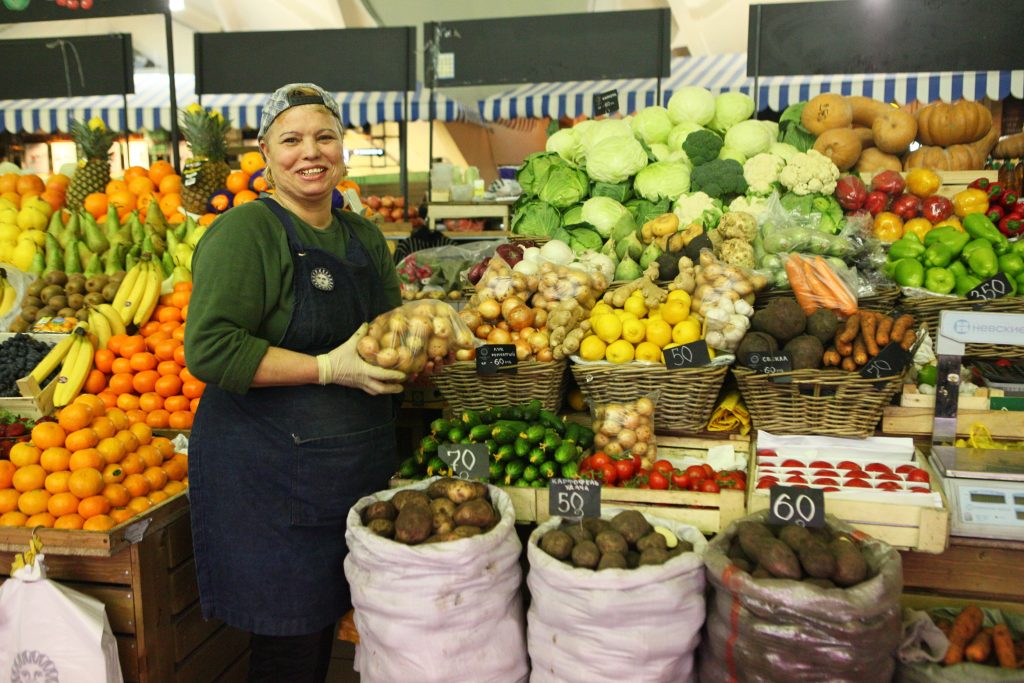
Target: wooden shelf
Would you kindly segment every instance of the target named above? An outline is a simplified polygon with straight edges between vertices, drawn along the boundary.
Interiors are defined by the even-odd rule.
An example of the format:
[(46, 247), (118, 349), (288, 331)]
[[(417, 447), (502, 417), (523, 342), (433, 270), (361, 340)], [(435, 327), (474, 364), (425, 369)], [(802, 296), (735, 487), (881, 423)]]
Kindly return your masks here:
[(439, 220), (449, 219), (498, 218), (502, 219), (502, 224), (505, 229), (510, 227), (511, 202), (470, 202), (466, 203), (427, 203), (427, 225), (433, 225)]

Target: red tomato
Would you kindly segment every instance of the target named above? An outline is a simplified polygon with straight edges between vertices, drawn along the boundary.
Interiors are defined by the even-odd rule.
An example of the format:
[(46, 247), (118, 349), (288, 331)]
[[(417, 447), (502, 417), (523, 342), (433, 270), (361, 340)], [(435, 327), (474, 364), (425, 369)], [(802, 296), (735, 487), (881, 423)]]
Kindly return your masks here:
[(819, 460), (811, 462), (808, 466), (810, 468), (825, 468), (827, 469), (832, 468), (832, 464), (827, 461)]
[(865, 479), (870, 478), (869, 474), (862, 470), (852, 470), (844, 473), (843, 477), (844, 476), (848, 478), (859, 479)]
[(716, 473), (714, 469), (708, 463), (703, 463), (701, 466), (705, 473), (705, 478), (714, 478)]
[(691, 478), (688, 487), (689, 491), (699, 491), (703, 479), (699, 478)]
[(592, 463), (591, 456), (587, 456), (581, 460), (578, 470), (581, 474), (585, 472), (589, 471), (593, 469)]
[(892, 472), (891, 468), (886, 465), (882, 463), (871, 463), (864, 467), (865, 471), (884, 472)]
[(801, 483), (806, 484), (808, 481), (799, 475), (794, 475), (789, 477), (785, 481), (788, 483)]
[(928, 488), (922, 487), (913, 487), (909, 489), (909, 490), (913, 492), (930, 493), (932, 491)]
[(687, 489), (690, 483), (690, 477), (685, 472), (679, 471), (674, 471), (671, 475), (672, 484), (679, 489)]
[(907, 474), (907, 481), (928, 483), (931, 480), (927, 471), (919, 468), (915, 468)]
[(880, 480), (895, 481), (902, 481), (902, 478), (898, 475), (891, 472), (882, 472), (877, 475), (876, 479)]
[(844, 487), (849, 488), (872, 488), (870, 483), (862, 479), (857, 478), (853, 478), (847, 480), (843, 485)]
[(802, 468), (806, 465), (801, 461), (790, 458), (782, 462), (781, 467), (795, 467)]
[(651, 472), (648, 482), (651, 489), (660, 490), (667, 489), (669, 482), (666, 476), (661, 472), (656, 470)]
[(643, 467), (643, 461), (640, 455), (635, 454), (631, 456), (634, 467), (634, 474), (637, 475), (642, 471)]
[(686, 468), (685, 473), (689, 476), (691, 480), (702, 480), (707, 477), (705, 471), (702, 466), (698, 465), (692, 465)]
[(777, 453), (772, 449), (760, 448), (755, 452), (758, 457), (777, 457)]
[(634, 474), (635, 470), (634, 462), (632, 458), (624, 458), (613, 461), (616, 472), (618, 482), (623, 482), (632, 478)]
[(898, 466), (895, 470), (896, 473), (903, 474), (907, 474), (919, 468), (911, 464), (903, 464)]
[(834, 477), (839, 475), (835, 470), (829, 469), (819, 469), (813, 473), (813, 476)]
[(652, 468), (666, 477), (671, 475), (675, 468), (669, 461), (663, 459), (655, 462)]
[(898, 483), (891, 481), (883, 481), (876, 485), (875, 488), (887, 490), (901, 490), (902, 488)]
[(836, 467), (836, 469), (851, 470), (860, 470), (862, 469), (860, 465), (854, 462), (846, 460), (839, 463)]
[(590, 456), (591, 464), (591, 469), (598, 469), (604, 465), (608, 465), (612, 463), (610, 456), (600, 451), (599, 451)]
[(761, 479), (758, 483), (756, 487), (758, 489), (766, 489), (771, 487), (777, 485), (777, 481), (765, 479)]
[(831, 486), (827, 486), (822, 489), (823, 492), (835, 492), (840, 490), (839, 488)]
[(718, 483), (711, 479), (706, 479), (701, 483), (700, 488), (700, 492), (712, 493), (716, 493), (720, 491), (720, 487)]
[(812, 483), (816, 485), (825, 486), (838, 486), (838, 482), (834, 479), (829, 477), (821, 477), (813, 480)]
[(595, 471), (599, 473), (599, 478), (606, 486), (614, 486), (617, 479), (617, 471), (615, 466), (609, 462), (596, 468)]

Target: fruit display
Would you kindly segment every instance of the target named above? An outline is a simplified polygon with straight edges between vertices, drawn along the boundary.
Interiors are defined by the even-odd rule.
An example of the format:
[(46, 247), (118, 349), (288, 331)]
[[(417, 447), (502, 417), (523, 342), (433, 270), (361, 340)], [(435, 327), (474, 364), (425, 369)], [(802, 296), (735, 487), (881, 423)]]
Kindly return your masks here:
[(390, 499), (371, 503), (360, 511), (360, 520), (373, 534), (408, 545), (413, 545), (456, 541), (486, 533), (496, 526), (500, 516), (491, 503), (487, 486), (479, 482), (450, 478), (442, 478), (434, 481), (424, 491), (408, 489), (396, 492)]
[[(17, 334), (0, 343), (0, 397), (10, 397), (21, 396), (16, 381), (26, 376), (35, 369), (44, 358), (50, 353), (52, 345), (24, 334)], [(55, 364), (39, 380), (40, 387), (47, 383), (56, 368)]]
[(51, 353), (40, 362), (41, 369), (33, 370), (33, 377), (44, 376), (49, 368), (49, 364), (58, 358), (62, 361), (60, 373), (57, 378), (57, 385), (53, 395), (53, 405), (58, 408), (68, 405), (80, 393), (93, 366), (94, 344), (86, 332), (85, 327), (80, 325), (73, 330), (66, 339), (56, 345)]
[(539, 539), (538, 545), (541, 550), (556, 559), (576, 568), (599, 571), (610, 569), (627, 570), (647, 566), (664, 564), (675, 557), (695, 550), (689, 541), (678, 539), (672, 531), (664, 527), (652, 526), (641, 512), (633, 510), (625, 510), (608, 519), (596, 518), (585, 518), (579, 522), (564, 521), (559, 527), (548, 531)]
[(68, 177), (60, 174), (51, 175), (46, 182), (34, 174), (8, 173), (0, 176), (0, 263), (9, 263), (26, 272), (31, 269), (36, 253), (43, 247), (44, 233), (53, 213), (61, 210), (65, 202), (65, 191), (69, 182)]
[(231, 124), (220, 112), (205, 109), (195, 102), (181, 112), (179, 123), (182, 135), (188, 143), (192, 156), (183, 169), (181, 197), (184, 208), (194, 214), (204, 214), (211, 198), (218, 189), (224, 187), (231, 170), (226, 161), (226, 136)]
[(115, 407), (109, 409), (97, 397), (82, 396), (60, 410), (55, 421), (39, 421), (31, 430), (31, 440), (16, 443), (11, 447), (8, 460), (0, 460), (0, 526), (44, 527), (106, 531), (187, 489), (187, 455), (177, 452), (169, 439), (153, 435), (150, 427), (141, 423), (131, 424), (125, 412)]
[(357, 349), (363, 360), (379, 367), (398, 370), (408, 374), (417, 374), (423, 371), (429, 361), (439, 365), (458, 353), (472, 349), (474, 344), (472, 335), (451, 306), (441, 301), (421, 301), (406, 304), (378, 316), (370, 323), (367, 333), (358, 343)]
[[(1019, 669), (1024, 661), (1024, 636), (1019, 629), (1019, 617), (1010, 613), (1000, 613), (990, 609), (983, 609), (974, 604), (969, 604), (960, 610), (941, 608), (931, 610), (929, 615), (934, 623), (948, 639), (948, 646), (939, 666), (952, 667), (964, 664), (974, 664), (1003, 669)], [(964, 677), (970, 676), (965, 670)]]
[(257, 199), (260, 193), (271, 191), (270, 185), (265, 175), (265, 162), (260, 152), (247, 152), (240, 157), (240, 168), (236, 170), (230, 170), (226, 175), (222, 185), (212, 192), (204, 208), (205, 215), (218, 215), (235, 206)]
[[(363, 215), (369, 219), (383, 223), (402, 222), (409, 222), (414, 228), (425, 224), (425, 220), (420, 216), (418, 207), (412, 206), (406, 206), (405, 198), (400, 196), (384, 195), (370, 195), (360, 199), (364, 207)], [(357, 185), (356, 192), (360, 191)]]
[(124, 271), (117, 271), (112, 274), (99, 273), (88, 277), (83, 273), (66, 273), (60, 270), (53, 270), (30, 283), (21, 302), (21, 312), (9, 328), (11, 332), (35, 331), (39, 329), (38, 324), (52, 318), (64, 318), (72, 321), (71, 328), (79, 321), (87, 321), (93, 312), (99, 312), (109, 319), (117, 318), (110, 306), (125, 275)]
[[(30, 431), (38, 421), (22, 416), (17, 416), (8, 411), (0, 409), (0, 460), (9, 459), (10, 451), (16, 443), (31, 441)], [(53, 418), (39, 418), (39, 421), (46, 421)]]
[(87, 195), (103, 192), (111, 178), (108, 151), (118, 134), (108, 129), (102, 119), (94, 117), (86, 123), (79, 121), (71, 121), (71, 135), (76, 144), (80, 163), (67, 188), (67, 206), (73, 210), (83, 209)]
[(651, 468), (656, 458), (657, 450), (654, 423), (655, 402), (649, 396), (632, 401), (619, 403), (607, 403), (592, 405), (594, 440), (595, 448), (604, 451), (608, 456), (615, 458), (627, 454), (638, 458), (644, 467)]

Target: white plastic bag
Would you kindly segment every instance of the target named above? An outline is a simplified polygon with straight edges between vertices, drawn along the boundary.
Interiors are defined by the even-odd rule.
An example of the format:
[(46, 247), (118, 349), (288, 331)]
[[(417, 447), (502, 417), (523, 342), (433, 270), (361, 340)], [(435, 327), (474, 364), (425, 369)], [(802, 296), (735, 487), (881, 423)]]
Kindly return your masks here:
[(71, 681), (75, 683), (123, 683), (119, 664), (116, 641), (112, 633), (103, 603), (91, 597), (70, 589), (46, 578), (44, 555), (38, 554), (34, 561), (17, 570), (0, 587), (0, 680), (23, 681)]
[(514, 527), (515, 512), (509, 497), (497, 487), (489, 486), (491, 502), (501, 518), (497, 526), (483, 534), (462, 540), (409, 546), (372, 534), (360, 521), (360, 511), (370, 503), (390, 499), (400, 490), (425, 490), (435, 478), (360, 499), (349, 512), (346, 535), (349, 551), (344, 564), (355, 612), (355, 624), (360, 641), (356, 648), (355, 667), (365, 683), (412, 681), (419, 683), (466, 681), (477, 683), (515, 683), (527, 680), (529, 669), (526, 653), (524, 619), (520, 592), (521, 574), (519, 559), (522, 547)]
[[(538, 548), (539, 539), (548, 531), (561, 525), (561, 518), (554, 517), (539, 526), (530, 536), (527, 552), (530, 568), (527, 580), (532, 600), (528, 613), (528, 646), (532, 664), (531, 683), (620, 683), (631, 681), (686, 683), (695, 679), (693, 654), (699, 642), (705, 614), (703, 553), (708, 543), (697, 528), (653, 516), (644, 515), (652, 525), (663, 526), (693, 545), (695, 551), (678, 556), (661, 565), (596, 571), (570, 567)], [(601, 517), (609, 519), (621, 511), (605, 506)]]
[(21, 303), (29, 286), (36, 278), (33, 274), (23, 272), (13, 265), (8, 263), (0, 263), (0, 267), (6, 272), (6, 276), (7, 282), (15, 289), (15, 302), (12, 308), (2, 317), (0, 317), (0, 330), (6, 331), (19, 316), (22, 308)]

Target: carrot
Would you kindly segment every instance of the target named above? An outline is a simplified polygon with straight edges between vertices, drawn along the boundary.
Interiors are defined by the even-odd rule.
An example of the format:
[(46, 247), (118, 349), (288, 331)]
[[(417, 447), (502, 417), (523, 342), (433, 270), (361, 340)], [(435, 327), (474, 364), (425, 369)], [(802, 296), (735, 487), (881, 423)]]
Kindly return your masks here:
[(845, 315), (852, 315), (857, 309), (857, 302), (856, 297), (849, 287), (821, 256), (815, 256), (813, 263), (816, 271), (823, 282), (827, 283), (836, 298), (840, 303), (839, 313)]
[(983, 615), (980, 609), (975, 605), (969, 605), (963, 609), (959, 615), (955, 618), (949, 638), (949, 647), (945, 656), (944, 663), (950, 665), (962, 662), (965, 654), (965, 649), (981, 629)]
[(887, 315), (881, 315), (876, 334), (876, 344), (880, 347), (884, 347), (890, 343), (890, 336), (893, 325), (895, 321), (893, 318)]
[(891, 332), (891, 339), (895, 341), (902, 341), (905, 332), (913, 327), (914, 323), (913, 315), (904, 314), (897, 319), (893, 325)]
[(861, 318), (859, 314), (853, 314), (845, 322), (841, 332), (837, 339), (839, 341), (846, 343), (852, 343), (857, 336), (860, 328), (860, 320)]
[(797, 301), (806, 315), (810, 315), (820, 306), (814, 301), (814, 296), (803, 270), (799, 257), (795, 254), (791, 254), (785, 263), (785, 267), (791, 288)]
[(1014, 648), (1014, 643), (1008, 627), (1004, 624), (997, 624), (993, 627), (992, 634), (992, 645), (1000, 666), (1004, 668), (1014, 669), (1018, 667), (1018, 662)]
[(876, 339), (876, 329), (880, 315), (874, 312), (866, 311), (861, 311), (861, 335), (863, 338), (867, 353), (871, 358), (879, 354), (879, 348)]
[(868, 361), (868, 357), (865, 342), (862, 336), (858, 335), (853, 344), (853, 359), (857, 366), (864, 366)]
[(964, 650), (965, 658), (972, 662), (981, 663), (988, 659), (992, 651), (993, 640), (991, 635), (987, 629), (978, 633), (972, 640)]
[(857, 370), (857, 365), (854, 360), (852, 356), (847, 356), (842, 359), (841, 365), (842, 369), (847, 371), (852, 372)]
[(823, 365), (826, 367), (836, 367), (840, 365), (842, 358), (837, 350), (833, 347), (829, 347), (824, 353), (823, 358)]
[(901, 348), (906, 351), (910, 351), (916, 341), (916, 332), (912, 329), (908, 329), (904, 334), (900, 343)]

